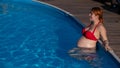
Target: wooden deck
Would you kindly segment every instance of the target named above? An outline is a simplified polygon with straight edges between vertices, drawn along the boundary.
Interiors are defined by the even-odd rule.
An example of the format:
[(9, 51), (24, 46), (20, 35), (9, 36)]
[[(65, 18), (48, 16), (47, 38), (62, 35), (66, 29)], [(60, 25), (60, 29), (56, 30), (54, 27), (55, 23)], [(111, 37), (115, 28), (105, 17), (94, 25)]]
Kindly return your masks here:
[(120, 15), (119, 15), (116, 13), (114, 13), (103, 8), (104, 6), (102, 3), (94, 1), (95, 0), (40, 0), (38, 1), (42, 1), (56, 6), (71, 13), (72, 14), (79, 20), (83, 23), (87, 25), (89, 24), (89, 18), (88, 13), (89, 15), (90, 8), (95, 7), (95, 6), (102, 7), (104, 11), (104, 20), (105, 26), (107, 30), (108, 36), (110, 43), (110, 45), (118, 56), (120, 59)]

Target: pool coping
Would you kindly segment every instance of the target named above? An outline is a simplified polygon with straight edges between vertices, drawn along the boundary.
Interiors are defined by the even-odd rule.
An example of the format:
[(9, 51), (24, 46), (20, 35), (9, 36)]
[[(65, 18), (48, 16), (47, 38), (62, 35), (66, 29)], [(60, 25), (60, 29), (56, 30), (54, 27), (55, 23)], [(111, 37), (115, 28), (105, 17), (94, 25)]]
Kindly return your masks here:
[[(75, 18), (75, 16), (67, 11), (60, 8), (54, 5), (44, 2), (36, 0), (31, 0), (37, 2), (48, 5), (57, 9), (67, 14), (77, 21), (77, 22), (83, 26), (85, 25), (83, 24), (81, 24), (79, 20)], [(115, 54), (116, 53), (112, 50), (107, 51), (118, 61), (119, 64), (120, 62), (120, 58)], [(102, 46), (104, 44), (99, 40), (99, 42)]]

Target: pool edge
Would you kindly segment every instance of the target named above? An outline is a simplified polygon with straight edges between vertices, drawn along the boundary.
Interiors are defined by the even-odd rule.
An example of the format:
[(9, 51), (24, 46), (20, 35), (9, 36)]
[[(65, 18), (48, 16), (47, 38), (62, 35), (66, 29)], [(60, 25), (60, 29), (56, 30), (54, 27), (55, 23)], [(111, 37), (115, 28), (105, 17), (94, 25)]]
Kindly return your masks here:
[[(48, 5), (57, 9), (65, 13), (66, 14), (67, 14), (77, 21), (78, 23), (82, 25), (83, 26), (85, 26), (81, 21), (76, 18), (75, 17), (75, 16), (67, 11), (60, 8), (54, 5), (41, 1), (35, 0), (31, 0), (37, 2)], [(81, 22), (82, 23), (80, 23), (80, 22)]]
[(113, 51), (108, 51), (120, 64), (120, 58), (116, 55), (114, 51), (112, 50)]
[[(75, 18), (75, 16), (67, 11), (60, 8), (54, 5), (44, 2), (36, 0), (31, 0), (33, 1), (45, 4), (55, 8), (62, 11), (63, 12), (67, 14), (77, 21), (77, 22), (83, 26), (85, 25), (81, 23), (80, 22), (79, 20)], [(120, 59), (115, 53), (113, 50), (109, 50), (111, 51), (107, 51), (119, 62), (117, 63), (120, 63)], [(102, 46), (102, 43), (99, 39), (99, 42)]]
[[(116, 58), (114, 59), (118, 61), (119, 64), (120, 62), (120, 58), (115, 54), (116, 53), (112, 50), (107, 51), (110, 53), (108, 54), (111, 54), (113, 58)], [(103, 45), (102, 41), (100, 40), (97, 41), (102, 45)]]

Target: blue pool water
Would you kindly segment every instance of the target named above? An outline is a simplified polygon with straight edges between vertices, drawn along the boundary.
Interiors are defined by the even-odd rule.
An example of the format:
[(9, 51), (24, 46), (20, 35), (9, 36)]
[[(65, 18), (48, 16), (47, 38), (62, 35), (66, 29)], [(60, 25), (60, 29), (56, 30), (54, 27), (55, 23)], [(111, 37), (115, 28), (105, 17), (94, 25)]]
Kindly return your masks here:
[(5, 6), (5, 8), (4, 8), (0, 6), (0, 9), (2, 9), (0, 12), (0, 68), (120, 68), (120, 64), (108, 53), (101, 47), (99, 43), (97, 43), (97, 48), (98, 46), (97, 53), (98, 59), (95, 60), (91, 62), (89, 62), (85, 60), (78, 60), (69, 56), (69, 55), (67, 52), (74, 47), (76, 47), (76, 44), (78, 40), (81, 36), (81, 29), (84, 27), (80, 24), (78, 24), (78, 21), (77, 21), (72, 17), (65, 13), (59, 10), (44, 4), (28, 0), (21, 1), (21, 0), (9, 0), (3, 3), (1, 2), (0, 4)]

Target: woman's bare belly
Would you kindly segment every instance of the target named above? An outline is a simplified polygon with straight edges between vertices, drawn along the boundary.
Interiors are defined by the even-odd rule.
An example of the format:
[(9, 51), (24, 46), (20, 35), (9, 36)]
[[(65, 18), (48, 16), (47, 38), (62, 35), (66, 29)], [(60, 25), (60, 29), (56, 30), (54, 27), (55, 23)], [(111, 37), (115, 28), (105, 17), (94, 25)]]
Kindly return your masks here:
[(88, 39), (83, 36), (79, 39), (77, 46), (81, 48), (96, 48), (96, 41)]

